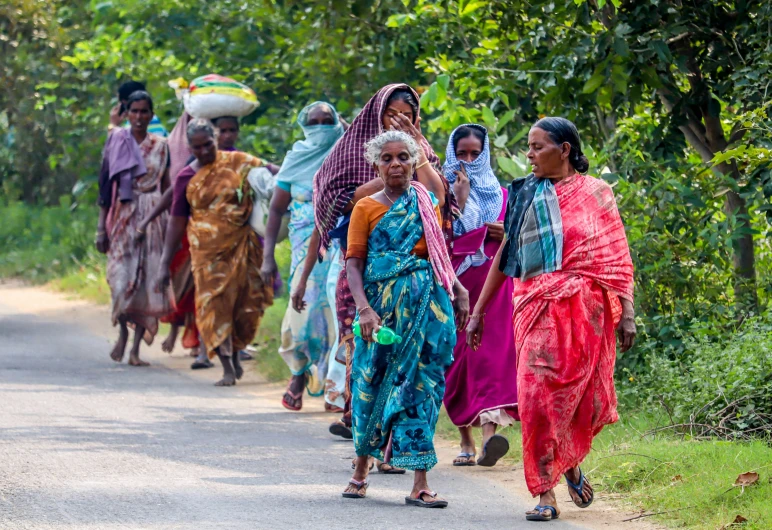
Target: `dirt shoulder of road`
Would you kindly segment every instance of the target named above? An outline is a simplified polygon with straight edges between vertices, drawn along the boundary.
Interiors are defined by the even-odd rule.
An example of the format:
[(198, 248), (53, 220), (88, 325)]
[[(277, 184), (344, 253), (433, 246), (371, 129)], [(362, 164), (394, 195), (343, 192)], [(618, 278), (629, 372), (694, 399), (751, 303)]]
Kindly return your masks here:
[[(0, 302), (21, 313), (35, 315), (41, 318), (70, 323), (105, 339), (105, 357), (109, 354), (116, 332), (111, 323), (109, 308), (78, 299), (73, 296), (52, 291), (42, 287), (29, 286), (17, 281), (0, 281)], [(641, 512), (631, 512), (620, 499), (609, 500), (602, 497), (596, 499), (591, 510), (580, 510), (569, 500), (565, 485), (561, 484), (558, 489), (559, 506), (572, 523), (591, 530), (613, 530), (618, 529), (657, 530), (665, 528), (645, 518), (629, 522), (624, 520), (636, 517)], [(191, 358), (179, 345), (170, 355), (161, 351), (162, 337), (157, 337), (152, 346), (142, 348), (142, 357), (154, 366), (160, 366), (199, 380), (204, 384), (211, 384), (221, 376), (219, 367), (201, 371), (190, 371)], [(530, 499), (521, 465), (512, 466), (500, 465), (493, 468), (468, 467), (462, 468), (453, 468), (460, 478), (464, 474), (484, 475), (524, 499)], [(280, 403), (284, 385), (269, 382), (254, 370), (248, 370), (243, 380), (239, 382), (238, 389), (254, 394), (261, 410), (283, 411)], [(301, 414), (311, 421), (318, 421), (322, 429), (333, 420), (334, 416), (323, 413), (323, 399), (305, 397), (306, 403)], [(450, 467), (458, 449), (453, 443), (441, 439), (436, 443), (440, 465)]]

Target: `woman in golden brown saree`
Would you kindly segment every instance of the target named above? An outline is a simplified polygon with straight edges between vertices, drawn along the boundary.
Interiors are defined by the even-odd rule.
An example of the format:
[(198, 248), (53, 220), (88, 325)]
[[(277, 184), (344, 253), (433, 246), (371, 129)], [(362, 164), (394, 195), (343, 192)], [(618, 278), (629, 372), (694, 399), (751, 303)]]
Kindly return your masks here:
[(196, 321), (199, 332), (210, 357), (218, 355), (225, 373), (216, 386), (233, 386), (243, 373), (238, 354), (254, 337), (265, 308), (273, 303), (273, 288), (263, 283), (260, 273), (263, 249), (259, 238), (248, 223), (252, 203), (247, 175), (250, 170), (263, 164), (261, 160), (241, 152), (217, 151), (213, 126), (206, 120), (194, 120), (188, 127), (189, 147), (197, 160), (190, 165), (195, 174), (186, 178), (182, 171), (175, 182), (174, 194), (161, 265), (161, 285), (169, 282), (169, 266), (186, 229), (189, 242), (196, 295)]

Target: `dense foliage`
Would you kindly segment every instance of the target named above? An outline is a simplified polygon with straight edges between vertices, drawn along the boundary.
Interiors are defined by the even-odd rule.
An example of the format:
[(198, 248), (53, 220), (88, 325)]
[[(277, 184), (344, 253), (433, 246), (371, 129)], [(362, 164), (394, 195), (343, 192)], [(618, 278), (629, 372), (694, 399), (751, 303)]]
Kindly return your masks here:
[[(637, 271), (637, 305), (642, 334), (637, 347), (620, 362), (635, 373), (645, 371), (648, 355), (684, 363), (705, 344), (723, 344), (740, 318), (763, 309), (769, 298), (772, 261), (768, 239), (772, 182), (767, 105), (772, 52), (768, 29), (772, 23), (772, 3), (746, 0), (687, 2), (672, 0), (533, 0), (528, 2), (461, 0), (358, 0), (192, 1), (168, 0), (43, 2), (11, 0), (0, 8), (0, 180), (5, 197), (53, 205), (74, 188), (78, 210), (93, 202), (93, 182), (110, 106), (118, 83), (130, 77), (147, 81), (161, 118), (170, 129), (181, 109), (167, 81), (215, 72), (235, 77), (256, 89), (262, 106), (243, 126), (243, 147), (278, 161), (299, 132), (292, 124), (297, 111), (311, 100), (328, 99), (350, 119), (377, 88), (389, 82), (405, 81), (421, 89), (424, 128), (438, 152), (443, 152), (449, 130), (465, 121), (483, 122), (491, 132), (496, 163), (502, 182), (528, 172), (523, 153), (528, 126), (542, 115), (563, 115), (578, 123), (593, 164), (591, 171), (613, 183), (626, 224)], [(702, 325), (701, 343), (687, 340), (696, 322)]]

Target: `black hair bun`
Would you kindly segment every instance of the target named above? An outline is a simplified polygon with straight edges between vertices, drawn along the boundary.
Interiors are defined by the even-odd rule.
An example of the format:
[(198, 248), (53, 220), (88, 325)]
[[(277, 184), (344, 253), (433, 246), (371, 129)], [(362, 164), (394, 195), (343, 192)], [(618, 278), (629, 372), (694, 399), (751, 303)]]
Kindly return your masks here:
[(589, 160), (582, 152), (578, 152), (572, 148), (569, 157), (569, 161), (575, 170), (580, 173), (586, 173), (589, 168)]

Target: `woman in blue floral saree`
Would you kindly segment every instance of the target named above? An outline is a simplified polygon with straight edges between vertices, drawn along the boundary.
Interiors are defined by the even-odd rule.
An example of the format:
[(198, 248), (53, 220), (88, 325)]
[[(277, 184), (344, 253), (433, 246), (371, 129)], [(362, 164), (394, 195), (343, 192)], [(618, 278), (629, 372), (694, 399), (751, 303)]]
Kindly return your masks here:
[[(419, 180), (411, 182), (419, 147), (409, 134), (389, 130), (367, 143), (365, 156), (375, 167), (384, 183), (383, 190), (358, 202), (351, 215), (346, 264), (350, 288), (356, 303), (362, 338), (356, 339), (351, 378), (352, 406), (352, 428), (357, 456), (354, 475), (342, 496), (350, 498), (364, 498), (367, 487), (368, 459), (374, 457), (415, 472), (413, 491), (405, 498), (406, 504), (426, 507), (445, 507), (448, 503), (429, 489), (426, 474), (437, 462), (433, 438), (445, 388), (444, 371), (453, 361), (457, 325), (463, 329), (468, 318), (468, 294), (455, 277), (440, 228), (440, 204), (444, 197), (434, 197)], [(390, 327), (403, 339), (400, 344), (382, 345), (373, 341), (373, 334), (381, 325)]]

